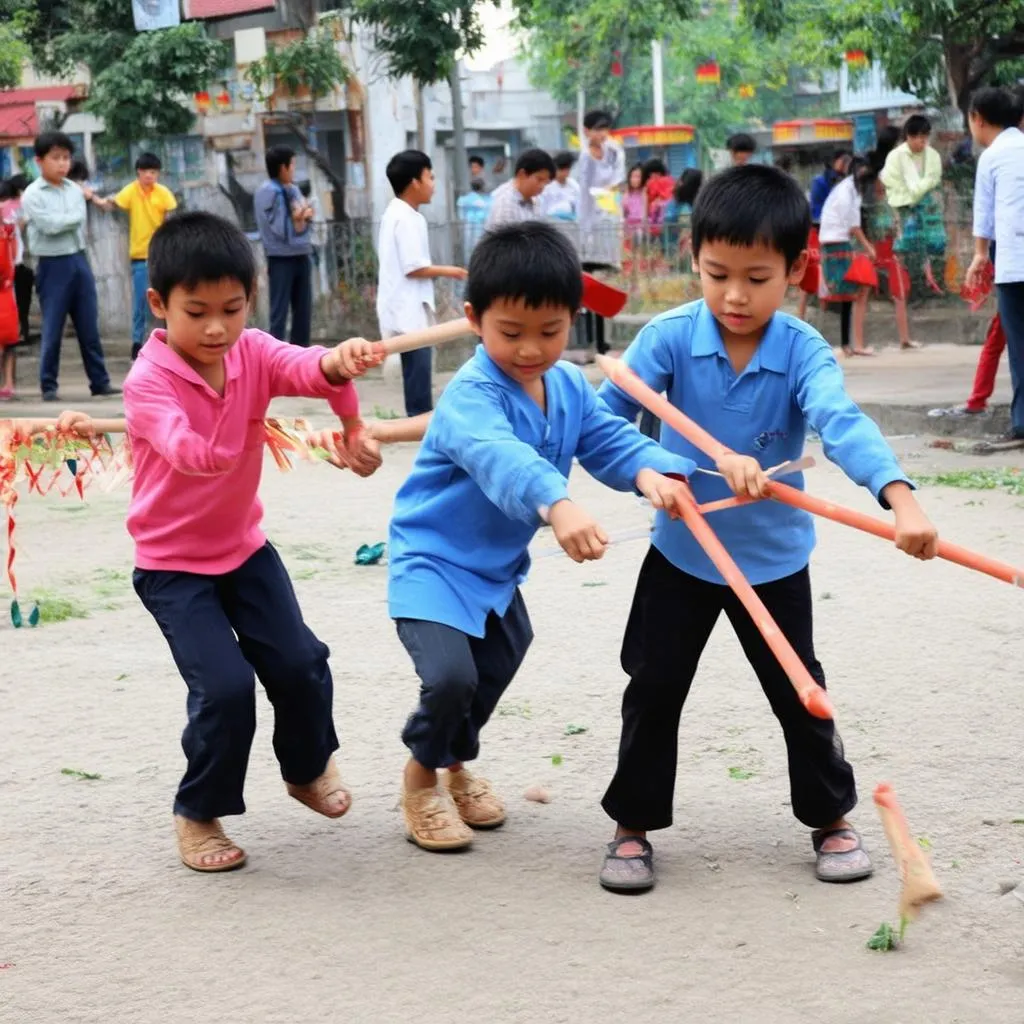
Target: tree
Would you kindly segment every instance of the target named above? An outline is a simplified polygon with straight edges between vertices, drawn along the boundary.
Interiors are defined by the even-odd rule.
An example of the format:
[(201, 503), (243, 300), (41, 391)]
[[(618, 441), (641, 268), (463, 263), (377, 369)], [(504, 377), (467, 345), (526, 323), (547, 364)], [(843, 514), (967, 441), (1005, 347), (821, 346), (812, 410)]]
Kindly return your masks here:
[(750, 23), (777, 37), (787, 24), (813, 25), (828, 42), (836, 65), (847, 50), (861, 50), (881, 63), (888, 79), (898, 87), (913, 93), (924, 101), (941, 104), (947, 101), (967, 115), (970, 96), (978, 87), (1024, 71), (1024, 0), (887, 0), (849, 0), (825, 4), (814, 0), (744, 0), (744, 12)]
[[(249, 64), (245, 73), (260, 100), (273, 112), (275, 91), (284, 91), (292, 100), (305, 95), (313, 107), (317, 101), (350, 80), (351, 74), (336, 46), (342, 26), (336, 21), (331, 21), (309, 30), (304, 36), (282, 47), (269, 43), (264, 57)], [(310, 139), (308, 118), (301, 112), (290, 108), (284, 115), (307, 155), (312, 159), (338, 192), (343, 195), (345, 184)]]
[(14, 24), (7, 24), (0, 22), (0, 88), (5, 89), (17, 87), (21, 80), (23, 65), (29, 54), (28, 48), (23, 42)]
[(105, 121), (107, 144), (127, 145), (139, 139), (188, 132), (195, 118), (187, 99), (216, 79), (226, 64), (226, 47), (208, 37), (200, 23), (188, 23), (175, 28), (139, 33), (135, 32), (130, 4), (115, 0), (4, 0), (0, 6), (0, 20), (6, 20), (28, 48), (33, 64), (46, 74), (67, 75), (80, 63), (90, 70), (91, 84), (87, 108)]
[[(411, 77), (418, 88), (448, 80), (452, 94), (456, 181), (456, 191), (468, 191), (466, 149), (462, 120), (462, 106), (458, 64), (459, 55), (471, 56), (483, 47), (484, 37), (477, 0), (347, 0), (352, 19), (369, 28), (374, 47), (383, 60), (389, 77), (396, 79)], [(418, 103), (418, 134), (421, 148), (425, 148), (422, 105)]]

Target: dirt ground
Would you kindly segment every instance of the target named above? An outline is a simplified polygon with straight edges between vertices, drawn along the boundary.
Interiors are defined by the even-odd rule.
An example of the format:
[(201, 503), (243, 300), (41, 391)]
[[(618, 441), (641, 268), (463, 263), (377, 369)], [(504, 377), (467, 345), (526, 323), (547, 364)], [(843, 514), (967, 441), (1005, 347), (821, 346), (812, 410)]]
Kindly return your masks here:
[[(269, 707), (263, 697), (247, 787), (248, 814), (227, 824), (251, 857), (247, 869), (217, 878), (195, 875), (177, 863), (171, 831), (171, 800), (182, 766), (183, 687), (157, 629), (130, 591), (131, 545), (122, 525), (128, 492), (90, 492), (88, 503), (26, 497), (19, 506), (22, 587), (64, 601), (65, 621), (19, 631), (0, 623), (0, 691), (4, 729), (0, 762), (0, 1020), (5, 1024), (306, 1024), (476, 1021), (485, 1024), (583, 1024), (603, 1020), (866, 1024), (1020, 1024), (1024, 1019), (1024, 903), (1000, 889), (1024, 880), (1024, 797), (1020, 775), (1024, 709), (1020, 684), (1022, 595), (1004, 584), (949, 564), (913, 562), (876, 539), (824, 522), (813, 564), (817, 642), (862, 796), (855, 817), (879, 869), (869, 882), (834, 888), (814, 881), (808, 833), (791, 816), (781, 734), (724, 619), (710, 644), (682, 724), (675, 827), (653, 836), (660, 879), (653, 893), (629, 899), (600, 891), (595, 876), (611, 826), (598, 805), (616, 756), (622, 675), (617, 651), (645, 541), (622, 542), (599, 563), (578, 567), (563, 557), (539, 558), (524, 591), (538, 639), (486, 735), (480, 768), (509, 800), (510, 821), (462, 855), (427, 855), (404, 842), (396, 806), (403, 752), (398, 733), (417, 692), (414, 674), (386, 613), (386, 567), (355, 567), (356, 547), (385, 539), (392, 495), (412, 462), (414, 447), (389, 448), (385, 468), (369, 481), (310, 464), (280, 475), (268, 460), (263, 489), (267, 530), (289, 564), (307, 619), (332, 648), (341, 768), (355, 795), (353, 811), (340, 822), (325, 821), (286, 797), (271, 753)], [(869, 794), (882, 780), (892, 782), (947, 894), (910, 929), (903, 950), (869, 953), (864, 943), (883, 920), (895, 921), (898, 880)], [(922, 498), (944, 536), (1007, 561), (1023, 563), (1024, 498), (929, 486)], [(572, 491), (614, 534), (644, 526), (648, 513), (632, 496), (609, 493), (577, 469)], [(920, 439), (896, 441), (911, 473), (933, 473), (937, 467), (1012, 465), (928, 450)], [(809, 490), (871, 512), (874, 503), (810, 448), (822, 464), (809, 475)], [(551, 787), (550, 805), (527, 803), (521, 794), (533, 782)], [(396, 397), (377, 383), (363, 401), (393, 405)], [(320, 411), (293, 401), (280, 412)], [(541, 534), (534, 551), (550, 550), (553, 540)]]

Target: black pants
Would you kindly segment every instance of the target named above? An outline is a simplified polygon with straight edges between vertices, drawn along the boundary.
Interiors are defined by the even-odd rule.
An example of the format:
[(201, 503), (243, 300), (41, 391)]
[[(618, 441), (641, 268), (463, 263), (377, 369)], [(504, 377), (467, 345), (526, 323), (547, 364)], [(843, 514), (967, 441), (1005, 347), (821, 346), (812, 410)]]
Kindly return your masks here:
[(291, 331), (287, 339), (293, 344), (305, 347), (310, 345), (312, 306), (312, 287), (311, 258), (306, 255), (280, 257), (272, 256), (267, 258), (270, 298), (270, 334), (281, 340), (285, 340), (289, 309), (291, 313)]
[[(680, 716), (701, 655), (720, 613), (724, 610), (780, 724), (787, 744), (792, 805), (795, 816), (811, 828), (825, 827), (851, 810), (857, 802), (853, 770), (844, 757), (842, 743), (832, 721), (815, 718), (804, 709), (784, 672), (743, 606), (727, 586), (705, 582), (676, 569), (657, 549), (651, 548), (641, 570), (622, 648), (622, 667), (631, 677), (621, 704), (623, 721), (617, 770), (603, 800), (604, 810), (622, 827), (646, 831), (671, 826)], [(813, 649), (812, 606), (809, 573), (806, 568), (795, 574), (754, 588), (813, 677), (824, 686), (824, 675)]]
[(29, 340), (29, 317), (35, 280), (35, 274), (31, 268), (23, 264), (17, 264), (15, 268), (14, 281), (14, 288), (20, 327), (20, 341), (26, 344)]
[(255, 676), (259, 678), (274, 709), (273, 745), (284, 781), (305, 786), (321, 774), (338, 743), (332, 720), (333, 683), (328, 664), (329, 650), (304, 623), (291, 582), (276, 550), (268, 543), (233, 572), (218, 576), (136, 569), (133, 580), (137, 594), (160, 626), (188, 688), (188, 722), (181, 739), (188, 764), (174, 803), (174, 813), (200, 821), (244, 812), (243, 789), (250, 749), (256, 725)]
[(475, 759), (479, 753), (479, 735), (517, 671), (533, 639), (533, 632), (523, 598), (518, 591), (504, 616), (489, 614), (483, 638), (472, 637), (449, 626), (424, 620), (400, 619), (396, 623), (399, 637), (412, 659), (421, 684), (419, 705), (409, 718), (401, 736), (415, 760), (425, 767), (433, 769)]
[(1013, 391), (1011, 411), (1012, 434), (1016, 437), (1024, 438), (1024, 281), (996, 285), (999, 313), (1006, 339)]
[(433, 408), (432, 385), (432, 362), (433, 356), (431, 347), (401, 353), (404, 400), (406, 415), (411, 417), (430, 412)]
[(844, 301), (839, 303), (840, 326), (841, 332), (841, 346), (843, 350), (849, 350), (851, 347), (851, 325), (853, 300), (849, 301)]

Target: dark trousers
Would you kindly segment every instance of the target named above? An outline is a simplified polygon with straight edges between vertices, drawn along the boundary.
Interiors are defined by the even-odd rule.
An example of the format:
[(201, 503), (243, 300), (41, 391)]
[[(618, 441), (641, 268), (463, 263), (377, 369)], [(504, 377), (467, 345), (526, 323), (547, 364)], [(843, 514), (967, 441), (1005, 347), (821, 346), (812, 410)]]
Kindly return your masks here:
[(175, 798), (174, 813), (199, 821), (245, 812), (243, 789), (250, 749), (256, 725), (255, 676), (259, 678), (274, 709), (273, 745), (285, 782), (306, 785), (321, 775), (338, 742), (332, 719), (333, 684), (328, 662), (329, 650), (304, 623), (289, 577), (275, 549), (268, 543), (237, 569), (220, 576), (136, 569), (133, 580), (137, 594), (160, 626), (188, 688), (188, 721), (181, 740), (188, 765)]
[(14, 283), (14, 288), (20, 328), (20, 340), (24, 343), (28, 342), (30, 333), (29, 320), (35, 277), (33, 270), (24, 264), (19, 264), (15, 266)]
[(291, 332), (287, 339), (293, 344), (308, 348), (310, 343), (312, 306), (312, 287), (311, 260), (308, 255), (280, 257), (272, 256), (267, 258), (270, 299), (270, 332), (276, 339), (285, 340), (289, 309), (291, 312)]
[(533, 639), (533, 632), (523, 598), (518, 591), (504, 616), (491, 613), (487, 618), (484, 638), (473, 637), (446, 625), (423, 620), (400, 619), (396, 622), (399, 637), (412, 659), (421, 684), (419, 705), (409, 718), (401, 736), (415, 760), (427, 768), (435, 769), (474, 759), (479, 755), (479, 735), (517, 671)]
[(40, 358), (40, 384), (43, 395), (55, 395), (57, 391), (62, 338), (66, 318), (70, 315), (77, 337), (83, 363), (93, 395), (109, 390), (110, 384), (99, 333), (97, 293), (93, 275), (84, 251), (69, 256), (39, 257), (36, 278), (42, 314), (42, 332)]
[[(783, 730), (788, 753), (792, 807), (796, 818), (813, 829), (829, 825), (852, 809), (857, 801), (853, 770), (844, 757), (842, 742), (831, 721), (815, 718), (803, 708), (790, 682), (744, 607), (727, 586), (705, 582), (676, 568), (652, 546), (641, 570), (622, 648), (621, 665), (631, 678), (622, 701), (623, 721), (617, 770), (602, 802), (605, 811), (622, 827), (646, 831), (671, 826), (676, 773), (679, 719), (701, 655), (721, 611), (725, 612)], [(813, 649), (812, 604), (809, 575), (806, 568), (795, 574), (754, 588), (813, 677), (824, 686), (824, 675)]]
[(996, 285), (999, 315), (1005, 335), (1013, 390), (1011, 409), (1012, 432), (1016, 436), (1024, 438), (1024, 281)]
[(432, 384), (432, 349), (428, 347), (401, 354), (404, 400), (406, 415), (410, 417), (429, 412), (433, 409)]

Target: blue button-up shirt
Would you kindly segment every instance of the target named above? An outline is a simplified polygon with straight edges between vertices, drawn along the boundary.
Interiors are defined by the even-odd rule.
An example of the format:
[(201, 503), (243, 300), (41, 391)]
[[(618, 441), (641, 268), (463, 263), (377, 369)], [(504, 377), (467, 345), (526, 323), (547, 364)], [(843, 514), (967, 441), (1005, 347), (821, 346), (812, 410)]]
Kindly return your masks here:
[[(704, 301), (696, 301), (655, 318), (639, 334), (624, 354), (624, 361), (654, 390), (666, 393), (669, 401), (736, 453), (753, 456), (765, 468), (802, 456), (807, 422), (820, 434), (826, 455), (858, 483), (869, 488), (877, 498), (888, 483), (907, 480), (875, 423), (859, 409), (844, 389), (842, 373), (826, 341), (811, 326), (782, 312), (774, 314), (754, 355), (741, 375), (732, 370), (716, 321)], [(756, 585), (785, 577), (805, 567), (814, 546), (814, 528), (810, 514), (770, 500), (712, 513), (708, 521), (750, 582)], [(659, 512), (652, 542), (677, 568), (709, 582), (725, 582), (687, 528)], [(664, 423), (660, 440), (667, 449), (713, 471), (714, 463)], [(690, 480), (696, 499), (703, 504), (732, 494), (722, 478), (699, 472)], [(598, 394), (616, 414), (633, 420), (640, 407), (612, 383), (605, 381)], [(803, 474), (794, 474), (783, 481), (802, 490)]]
[(308, 223), (300, 230), (296, 228), (292, 216), (292, 205), (302, 200), (302, 194), (295, 185), (282, 186), (277, 180), (268, 180), (259, 187), (254, 195), (254, 213), (258, 231), (267, 257), (309, 256), (312, 252), (312, 237)]
[(1024, 282), (1024, 134), (1017, 128), (1009, 128), (1000, 133), (981, 155), (977, 164), (974, 207), (974, 235), (979, 238), (992, 240), (996, 243), (995, 266), (995, 282), (999, 284)]
[(389, 610), (392, 618), (412, 618), (442, 623), (474, 636), (483, 636), (488, 613), (504, 614), (530, 565), (527, 547), (542, 522), (537, 511), (567, 497), (567, 478), (574, 457), (600, 481), (617, 490), (630, 491), (641, 468), (687, 475), (694, 470), (693, 460), (668, 451), (607, 410), (577, 367), (561, 361), (545, 373), (546, 412), (492, 361), (481, 345), (442, 393), (408, 480), (398, 490), (390, 532), (389, 565)]

